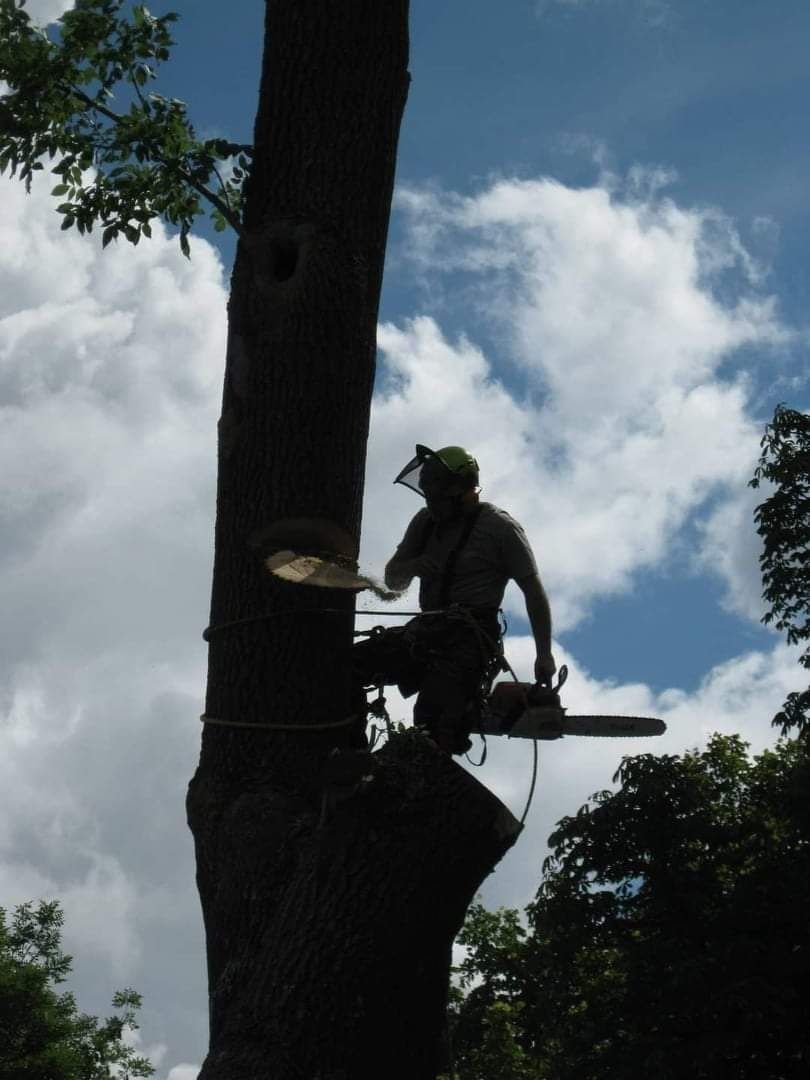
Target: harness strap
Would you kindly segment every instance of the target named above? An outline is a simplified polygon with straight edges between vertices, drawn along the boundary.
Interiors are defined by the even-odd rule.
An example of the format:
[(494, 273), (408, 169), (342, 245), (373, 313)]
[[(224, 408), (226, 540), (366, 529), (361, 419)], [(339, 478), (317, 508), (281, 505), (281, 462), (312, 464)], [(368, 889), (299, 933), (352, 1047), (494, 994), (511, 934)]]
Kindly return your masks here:
[(468, 541), (480, 513), (483, 508), (479, 503), (474, 510), (468, 515), (458, 539), (455, 545), (448, 555), (443, 569), (439, 591), (439, 608), (445, 608), (449, 603), (449, 595), (455, 572), (455, 567), (458, 557)]

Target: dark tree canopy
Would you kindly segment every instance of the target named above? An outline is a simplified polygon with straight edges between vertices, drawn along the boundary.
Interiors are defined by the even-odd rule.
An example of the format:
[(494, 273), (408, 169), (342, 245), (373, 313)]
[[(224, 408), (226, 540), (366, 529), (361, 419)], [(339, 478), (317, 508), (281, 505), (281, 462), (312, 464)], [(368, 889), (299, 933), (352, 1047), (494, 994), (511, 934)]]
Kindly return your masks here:
[[(459, 972), (470, 993), (455, 1005), (456, 1080), (484, 1080), (494, 1074), (506, 1080), (625, 1080), (651, 1075), (667, 1078), (802, 1078), (810, 1073), (810, 927), (806, 916), (810, 882), (810, 749), (804, 739), (785, 742), (751, 760), (740, 738), (716, 735), (705, 751), (658, 757), (646, 754), (622, 762), (618, 791), (597, 793), (576, 815), (562, 819), (550, 840), (553, 847), (536, 900), (527, 908), (525, 927), (515, 911), (489, 912), (474, 906), (460, 939), (470, 951)], [(492, 1073), (492, 1060), (500, 1055), (505, 1072)]]
[[(770, 606), (762, 621), (784, 632), (790, 644), (810, 642), (810, 415), (779, 404), (761, 442), (762, 452), (751, 486), (757, 489), (763, 481), (774, 489), (768, 497), (755, 511), (757, 530), (763, 541), (763, 550), (760, 558), (764, 598)], [(805, 734), (810, 724), (810, 688), (790, 694), (774, 721), (784, 734), (792, 730)], [(799, 662), (806, 669), (810, 669), (810, 647), (806, 647)]]
[[(810, 744), (807, 739), (810, 690), (791, 694), (773, 723), (798, 735), (751, 760), (740, 737), (715, 735), (705, 750), (659, 757), (647, 754), (625, 759), (617, 775), (619, 790), (598, 792), (576, 815), (562, 819), (550, 839), (552, 850), (537, 897), (522, 921), (517, 910), (490, 912), (475, 904), (459, 940), (468, 947), (452, 1012), (456, 1046), (456, 1080), (486, 1080), (499, 1060), (502, 1080), (630, 1080), (644, 1074), (670, 1078), (801, 1078), (810, 1073), (810, 933), (806, 916), (810, 885)], [(766, 429), (752, 487), (768, 484), (770, 495), (756, 510), (755, 522), (762, 541), (763, 595), (770, 607), (763, 621), (784, 632), (792, 645), (810, 641), (810, 416), (780, 404)], [(802, 668), (810, 668), (810, 647), (799, 657)]]
[(18, 906), (10, 918), (0, 908), (0, 1080), (123, 1080), (151, 1076), (155, 1072), (149, 1061), (137, 1055), (123, 1040), (124, 1028), (137, 1028), (135, 1018), (142, 999), (130, 988), (116, 993), (112, 1005), (119, 1013), (103, 1021), (79, 1012), (73, 994), (55, 989), (69, 977), (72, 958), (62, 953), (60, 945), (63, 916), (58, 903), (41, 901), (36, 907), (29, 903)]

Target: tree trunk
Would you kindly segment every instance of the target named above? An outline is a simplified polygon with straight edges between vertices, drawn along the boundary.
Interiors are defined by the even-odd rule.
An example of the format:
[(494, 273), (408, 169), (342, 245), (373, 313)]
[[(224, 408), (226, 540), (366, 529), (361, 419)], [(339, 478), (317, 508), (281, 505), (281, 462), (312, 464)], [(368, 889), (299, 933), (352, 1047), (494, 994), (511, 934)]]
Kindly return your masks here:
[(407, 0), (268, 0), (254, 163), (232, 281), (223, 408), (219, 426), (219, 475), (206, 716), (246, 727), (205, 724), (199, 766), (189, 788), (188, 817), (194, 835), (208, 955), (211, 1041), (202, 1080), (297, 1080), (432, 1079), (443, 1065), (442, 1037), (451, 943), (476, 888), (517, 836), (519, 826), (492, 794), (419, 736), (401, 735), (373, 756), (350, 751), (357, 729), (325, 727), (349, 716), (354, 594), (283, 585), (264, 570), (261, 536), (273, 522), (316, 517), (347, 533), (356, 554), (375, 355), (376, 325), (399, 126), (407, 92)]

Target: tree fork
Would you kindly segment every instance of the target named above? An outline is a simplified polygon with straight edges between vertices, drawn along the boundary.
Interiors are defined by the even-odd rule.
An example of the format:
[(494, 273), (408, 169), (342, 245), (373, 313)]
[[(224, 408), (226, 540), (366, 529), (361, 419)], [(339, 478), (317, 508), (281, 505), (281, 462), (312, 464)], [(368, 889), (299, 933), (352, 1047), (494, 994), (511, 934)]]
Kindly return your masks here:
[[(208, 847), (218, 849), (217, 881), (211, 914), (219, 926), (238, 928), (218, 939), (221, 955), (213, 958), (217, 975), (211, 987), (211, 1049), (200, 1079), (375, 1080), (431, 1080), (449, 1065), (445, 1028), (451, 945), (478, 887), (519, 835), (520, 825), (493, 794), (419, 735), (408, 733), (394, 737), (369, 763), (372, 776), (325, 814), (305, 799), (284, 799), (267, 786), (235, 797)], [(191, 814), (206, 816), (192, 785)]]
[[(399, 127), (407, 94), (408, 0), (268, 0), (254, 159), (232, 280), (223, 406), (219, 426), (217, 511), (211, 621), (213, 627), (267, 614), (274, 617), (230, 627), (210, 637), (206, 715), (265, 727), (260, 730), (206, 724), (198, 768), (189, 788), (188, 817), (194, 837), (208, 960), (211, 1041), (201, 1080), (363, 1080), (366, 1076), (431, 1080), (442, 1065), (442, 1036), (451, 944), (473, 893), (515, 838), (520, 828), (498, 800), (445, 756), (416, 736), (398, 736), (378, 754), (333, 757), (333, 749), (350, 747), (357, 731), (316, 729), (349, 714), (353, 594), (284, 586), (267, 573), (256, 537), (289, 519), (318, 519), (359, 544), (363, 478), (375, 360), (376, 327)], [(357, 762), (360, 773), (341, 788), (329, 779), (336, 761)], [(313, 725), (313, 731), (273, 731), (272, 723)], [(339, 613), (319, 616), (322, 605)]]

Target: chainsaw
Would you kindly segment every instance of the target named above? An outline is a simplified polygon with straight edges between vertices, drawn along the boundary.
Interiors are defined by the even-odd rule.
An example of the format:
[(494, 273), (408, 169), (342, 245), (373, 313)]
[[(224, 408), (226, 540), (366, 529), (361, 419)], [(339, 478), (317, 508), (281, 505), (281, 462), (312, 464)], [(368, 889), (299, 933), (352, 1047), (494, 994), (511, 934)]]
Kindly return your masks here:
[(473, 733), (484, 735), (504, 735), (510, 738), (553, 740), (569, 735), (605, 737), (646, 737), (662, 735), (666, 730), (666, 724), (660, 719), (634, 716), (568, 715), (560, 700), (559, 691), (566, 681), (568, 674), (567, 665), (562, 665), (559, 671), (557, 684), (549, 687), (519, 682), (499, 682), (484, 702), (472, 729)]

